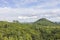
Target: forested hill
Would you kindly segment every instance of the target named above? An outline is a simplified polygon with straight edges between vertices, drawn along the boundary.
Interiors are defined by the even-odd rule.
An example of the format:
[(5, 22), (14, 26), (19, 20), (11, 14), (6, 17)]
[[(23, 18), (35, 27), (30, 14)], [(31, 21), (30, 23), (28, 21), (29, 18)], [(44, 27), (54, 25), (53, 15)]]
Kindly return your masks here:
[(60, 40), (60, 25), (59, 27), (60, 24), (57, 24), (50, 21), (44, 18), (40, 19), (33, 23), (21, 23), (17, 21), (11, 22), (4, 21), (0, 21), (0, 40)]
[(41, 18), (43, 19), (40, 19), (33, 23), (35, 24), (45, 26), (54, 26), (55, 24), (55, 26), (59, 24), (60, 23), (53, 22), (45, 18)]

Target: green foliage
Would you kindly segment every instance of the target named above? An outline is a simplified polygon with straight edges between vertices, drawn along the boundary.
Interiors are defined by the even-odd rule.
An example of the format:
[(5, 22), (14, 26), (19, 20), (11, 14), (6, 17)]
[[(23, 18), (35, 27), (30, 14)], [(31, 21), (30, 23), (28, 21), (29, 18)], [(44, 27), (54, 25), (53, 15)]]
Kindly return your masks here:
[(0, 24), (0, 40), (60, 40), (60, 26), (59, 25), (55, 25), (55, 24), (45, 19), (42, 20), (42, 19), (38, 21), (37, 21), (34, 23), (29, 23), (31, 24), (25, 23), (19, 23), (18, 21), (10, 22), (1, 21)]
[(50, 26), (54, 25), (52, 26), (56, 25), (56, 24), (44, 18), (41, 19), (33, 23), (36, 24), (44, 26)]

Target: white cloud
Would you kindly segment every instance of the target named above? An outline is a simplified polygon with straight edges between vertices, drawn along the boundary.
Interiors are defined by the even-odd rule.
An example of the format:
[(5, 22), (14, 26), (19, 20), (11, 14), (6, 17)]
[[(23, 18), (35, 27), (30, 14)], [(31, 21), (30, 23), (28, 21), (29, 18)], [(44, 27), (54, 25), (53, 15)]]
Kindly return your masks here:
[[(60, 13), (60, 9), (40, 9), (28, 8), (13, 8), (3, 7), (5, 8), (0, 8), (0, 14), (30, 14), (32, 15), (43, 14), (43, 15), (48, 13), (48, 15), (51, 14), (52, 15), (59, 14)], [(27, 16), (28, 16), (29, 15), (27, 15)]]
[[(51, 17), (52, 20), (57, 19), (60, 20), (60, 17), (57, 14), (60, 14), (60, 8), (56, 7), (57, 5), (60, 4), (60, 0), (49, 0), (49, 1), (40, 0), (40, 1), (44, 1), (44, 2), (42, 2), (41, 3), (38, 0), (19, 0), (18, 2), (17, 0), (12, 0), (12, 2), (14, 3), (17, 8), (12, 8), (10, 6), (12, 6), (12, 5), (10, 5), (10, 2), (7, 1), (5, 0), (2, 0), (3, 3), (6, 3), (2, 5), (5, 6), (4, 8), (0, 7), (0, 18), (2, 18), (2, 19), (8, 19), (11, 20), (11, 19), (8, 18), (12, 18), (12, 19), (26, 19), (27, 20), (27, 19), (37, 19), (41, 17), (48, 17), (48, 18)], [(32, 6), (31, 6), (27, 8), (27, 7), (26, 8), (22, 8), (20, 7), (21, 6), (23, 5), (25, 7), (26, 5), (28, 6), (27, 4), (31, 4)], [(54, 7), (50, 9), (44, 9), (44, 6), (45, 8), (48, 8), (48, 7)], [(33, 5), (31, 3), (37, 3), (36, 5)], [(6, 7), (6, 5), (9, 6), (9, 7)], [(11, 17), (11, 16), (14, 16), (14, 17)], [(16, 17), (16, 18), (13, 18)], [(21, 14), (23, 14), (21, 15)], [(26, 15), (24, 16), (24, 15)], [(43, 15), (41, 16), (41, 15)], [(38, 2), (39, 2), (39, 3)], [(10, 5), (10, 6), (9, 6)], [(10, 7), (10, 8), (9, 7)], [(29, 16), (30, 15), (30, 16)], [(52, 18), (53, 18), (53, 19)]]
[(49, 19), (48, 17), (48, 19), (54, 22), (60, 22), (60, 17), (56, 16), (58, 17), (53, 17)]
[(39, 17), (35, 16), (18, 16), (19, 19), (37, 19)]
[[(26, 19), (27, 20), (27, 19), (37, 19), (41, 17), (41, 15), (44, 15), (42, 17), (48, 17), (48, 18), (51, 17), (52, 18), (52, 17), (59, 17), (60, 18), (59, 16), (57, 16), (57, 14), (60, 14), (60, 9), (8, 8), (8, 7), (0, 8), (0, 14), (2, 14), (0, 15), (1, 18), (3, 18), (3, 19), (9, 19), (9, 20), (12, 20), (6, 17), (6, 15), (8, 15), (8, 17), (10, 16), (11, 17), (12, 14), (14, 17), (12, 17), (12, 19)], [(26, 14), (26, 16), (24, 16), (24, 14)], [(32, 15), (32, 16), (29, 16), (29, 15)], [(22, 13), (23, 15), (21, 16)], [(16, 18), (13, 18), (16, 17)], [(16, 15), (15, 15), (16, 14)], [(19, 14), (19, 15), (18, 15)], [(2, 15), (2, 16), (1, 16)], [(17, 15), (18, 15), (18, 16)], [(20, 15), (20, 16), (19, 15)], [(2, 17), (3, 16), (3, 17)], [(58, 19), (58, 18), (57, 19)], [(60, 19), (59, 19), (60, 20)]]

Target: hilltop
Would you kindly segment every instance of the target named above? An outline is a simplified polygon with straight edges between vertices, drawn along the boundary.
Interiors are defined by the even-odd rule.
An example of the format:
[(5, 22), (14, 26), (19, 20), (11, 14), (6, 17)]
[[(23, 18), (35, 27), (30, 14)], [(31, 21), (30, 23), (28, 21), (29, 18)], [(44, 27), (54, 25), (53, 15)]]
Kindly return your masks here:
[(45, 18), (42, 18), (33, 23), (36, 24), (45, 26), (56, 25), (55, 23)]

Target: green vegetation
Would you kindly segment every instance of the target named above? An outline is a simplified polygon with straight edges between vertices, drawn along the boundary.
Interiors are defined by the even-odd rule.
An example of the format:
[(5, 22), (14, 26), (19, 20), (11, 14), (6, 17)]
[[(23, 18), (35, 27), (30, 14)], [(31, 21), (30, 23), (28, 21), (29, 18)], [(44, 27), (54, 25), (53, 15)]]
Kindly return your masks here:
[(41, 19), (33, 23), (20, 23), (17, 21), (10, 22), (4, 21), (0, 21), (0, 40), (60, 40), (60, 24), (57, 24), (52, 22), (48, 20), (43, 18), (44, 19)]

